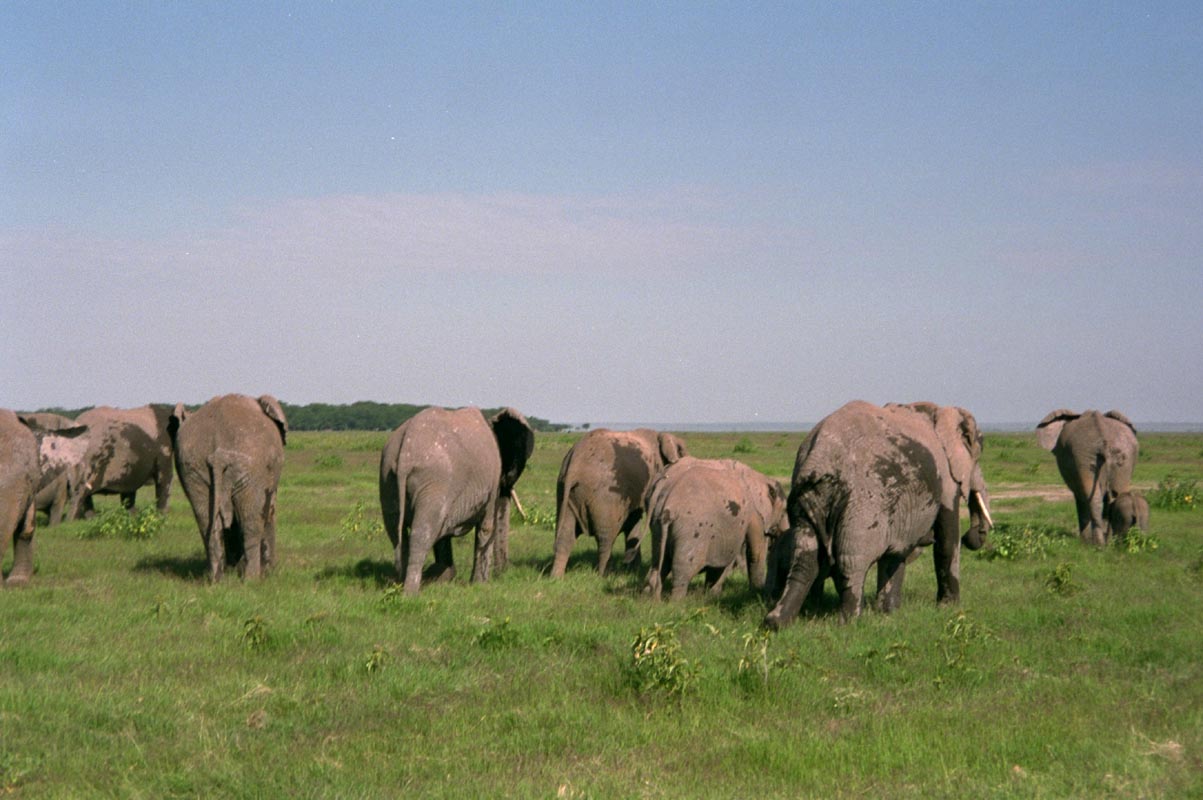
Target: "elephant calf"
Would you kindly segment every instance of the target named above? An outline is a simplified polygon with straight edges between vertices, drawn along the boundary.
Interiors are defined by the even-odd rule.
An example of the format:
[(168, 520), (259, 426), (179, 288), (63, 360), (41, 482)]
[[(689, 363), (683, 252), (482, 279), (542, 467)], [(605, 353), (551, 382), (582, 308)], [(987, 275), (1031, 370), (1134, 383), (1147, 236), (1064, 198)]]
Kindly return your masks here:
[(1148, 532), (1149, 516), (1149, 506), (1147, 500), (1141, 495), (1131, 491), (1123, 492), (1108, 500), (1106, 517), (1110, 527), (1110, 536), (1115, 537), (1123, 537), (1131, 528), (1137, 528), (1143, 532)]
[(684, 457), (667, 468), (648, 490), (647, 499), (653, 554), (646, 588), (656, 600), (660, 598), (663, 581), (672, 572), (672, 600), (682, 600), (693, 577), (705, 569), (707, 586), (712, 596), (719, 593), (725, 580), (743, 557), (746, 561), (749, 583), (759, 592), (765, 584), (767, 536), (775, 536), (788, 527), (785, 492), (778, 483), (741, 463), (730, 459), (712, 460)]

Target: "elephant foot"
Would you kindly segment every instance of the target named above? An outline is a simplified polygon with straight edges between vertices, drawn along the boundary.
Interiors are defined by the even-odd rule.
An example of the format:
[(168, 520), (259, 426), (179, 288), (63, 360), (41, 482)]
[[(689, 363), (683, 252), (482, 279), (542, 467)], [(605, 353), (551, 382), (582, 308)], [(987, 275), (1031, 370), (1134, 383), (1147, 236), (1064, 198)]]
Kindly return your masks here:
[(436, 563), (432, 565), (423, 573), (422, 578), (423, 583), (434, 583), (445, 582), (453, 580), (456, 574), (454, 565), (444, 566)]
[(762, 623), (762, 627), (767, 630), (776, 632), (787, 626), (793, 620), (785, 621), (779, 611), (775, 610), (766, 615)]
[(4, 588), (21, 588), (27, 586), (29, 582), (29, 575), (11, 575), (3, 581)]

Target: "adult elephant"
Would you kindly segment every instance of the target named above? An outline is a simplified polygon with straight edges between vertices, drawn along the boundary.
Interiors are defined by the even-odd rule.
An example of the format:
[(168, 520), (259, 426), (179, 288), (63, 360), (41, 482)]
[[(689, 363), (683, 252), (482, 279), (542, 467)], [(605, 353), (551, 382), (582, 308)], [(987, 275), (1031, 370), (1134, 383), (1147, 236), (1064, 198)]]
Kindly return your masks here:
[(564, 575), (571, 550), (579, 536), (588, 535), (596, 538), (598, 545), (598, 571), (602, 576), (606, 574), (614, 544), (620, 534), (625, 536), (625, 565), (639, 567), (641, 536), (633, 531), (646, 510), (646, 493), (652, 481), (662, 469), (688, 454), (684, 443), (674, 435), (644, 428), (628, 431), (614, 431), (602, 428), (591, 431), (578, 440), (564, 457), (557, 482), (557, 514), (552, 577), (558, 578)]
[[(391, 434), (382, 452), (379, 481), (380, 500), (386, 531), (393, 546), (396, 571), (407, 595), (418, 594), (423, 581), (449, 580), (455, 576), (451, 538), (475, 530), (475, 553), (472, 581), (487, 581), (494, 566), (504, 568), (508, 561), (509, 506), (514, 487), (534, 449), (534, 433), (524, 416), (513, 408), (504, 408), (487, 420), (478, 408), (447, 409), (430, 406), (409, 419)], [(435, 563), (424, 574), (423, 567), (432, 548)]]
[(708, 591), (714, 596), (720, 593), (725, 580), (741, 561), (746, 564), (749, 582), (755, 591), (764, 589), (768, 538), (788, 528), (785, 493), (779, 483), (738, 461), (727, 459), (716, 460), (685, 457), (667, 467), (653, 483), (647, 494), (648, 524), (652, 541), (652, 564), (647, 577), (646, 590), (659, 600), (665, 578), (672, 575), (672, 600), (684, 599), (690, 581), (704, 569)]
[(88, 446), (88, 440), (85, 435), (89, 430), (87, 425), (77, 425), (74, 420), (54, 414), (37, 413), (21, 416), (21, 420), (34, 430), (37, 436), (39, 448), (39, 467), (40, 473), (35, 499), (35, 510), (47, 513), (47, 526), (59, 525), (64, 515), (71, 495), (84, 481), (84, 460)]
[(1110, 525), (1105, 514), (1104, 505), (1119, 494), (1129, 490), (1134, 467), (1138, 457), (1139, 447), (1134, 426), (1124, 414), (1113, 410), (1103, 414), (1093, 409), (1080, 413), (1066, 409), (1059, 409), (1049, 413), (1037, 426), (1036, 433), (1039, 445), (1053, 452), (1062, 478), (1074, 496), (1077, 514), (1079, 535), (1082, 540), (1098, 545), (1104, 545), (1110, 536)]
[[(776, 629), (794, 620), (813, 583), (829, 570), (840, 596), (841, 616), (845, 621), (861, 613), (863, 585), (869, 567), (877, 564), (878, 606), (888, 612), (899, 606), (906, 561), (917, 547), (933, 544), (939, 602), (958, 601), (960, 544), (978, 550), (991, 526), (988, 495), (979, 464), (983, 440), (973, 414), (961, 408), (924, 403), (880, 407), (854, 400), (818, 423), (798, 449), (788, 504), (794, 550), (782, 597), (765, 618), (765, 626)], [(962, 498), (968, 502), (971, 527), (963, 539), (960, 534), (959, 509)]]
[(279, 402), (269, 394), (254, 398), (237, 393), (213, 398), (195, 412), (188, 413), (181, 403), (169, 416), (167, 427), (174, 448), (175, 460), (183, 489), (192, 507), (205, 548), (211, 582), (220, 580), (226, 567), (234, 568), (246, 578), (259, 578), (274, 564), (276, 553), (276, 507), (278, 487), (283, 465), (288, 423)]
[(25, 423), (12, 411), (0, 409), (0, 562), (2, 562), (11, 541), (14, 553), (12, 567), (3, 584), (7, 586), (25, 585), (33, 573), (33, 540), (35, 529), (35, 491), (39, 478), (38, 445), (35, 435)]
[(153, 404), (132, 409), (118, 409), (105, 406), (93, 408), (79, 415), (75, 422), (89, 427), (87, 452), (84, 457), (83, 483), (72, 493), (71, 518), (78, 519), (94, 512), (92, 497), (98, 494), (119, 494), (124, 508), (133, 509), (138, 489), (148, 483), (154, 483), (157, 509), (161, 514), (167, 511), (172, 481), (172, 442), (167, 426), (173, 408), (162, 404)]

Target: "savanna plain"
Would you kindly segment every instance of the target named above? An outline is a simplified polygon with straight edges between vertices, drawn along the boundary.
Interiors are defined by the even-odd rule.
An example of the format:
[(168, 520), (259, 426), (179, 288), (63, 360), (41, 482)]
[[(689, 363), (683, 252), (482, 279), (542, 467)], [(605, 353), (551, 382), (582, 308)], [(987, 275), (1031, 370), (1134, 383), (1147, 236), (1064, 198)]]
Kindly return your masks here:
[[(395, 587), (391, 551), (380, 524), (376, 485), (379, 454), (387, 433), (295, 433), (290, 435), (279, 497), (279, 563), (265, 581), (207, 584), (199, 531), (178, 483), (161, 527), (79, 521), (37, 530), (35, 575), (27, 589), (0, 592), (0, 794), (18, 797), (924, 797), (1203, 797), (1203, 516), (1189, 481), (1203, 479), (1203, 434), (1142, 434), (1135, 483), (1147, 493), (1171, 486), (1169, 508), (1153, 506), (1150, 530), (1101, 550), (1078, 543), (1071, 496), (1033, 433), (987, 434), (982, 464), (997, 526), (986, 551), (962, 553), (961, 605), (938, 608), (929, 553), (908, 568), (902, 609), (840, 625), (830, 584), (825, 604), (777, 635), (760, 631), (765, 608), (738, 573), (715, 600), (697, 587), (683, 604), (654, 603), (641, 595), (642, 573), (620, 571), (598, 578), (594, 541), (578, 541), (566, 580), (550, 581), (556, 474), (577, 433), (538, 434), (535, 453), (517, 488), (528, 519), (513, 515), (510, 568), (486, 584), (470, 584), (471, 537), (455, 542), (459, 578), (406, 599)], [(685, 433), (692, 455), (737, 458), (787, 484), (801, 433)], [(97, 498), (102, 512), (117, 506), (116, 498)], [(152, 506), (149, 486), (138, 499)]]

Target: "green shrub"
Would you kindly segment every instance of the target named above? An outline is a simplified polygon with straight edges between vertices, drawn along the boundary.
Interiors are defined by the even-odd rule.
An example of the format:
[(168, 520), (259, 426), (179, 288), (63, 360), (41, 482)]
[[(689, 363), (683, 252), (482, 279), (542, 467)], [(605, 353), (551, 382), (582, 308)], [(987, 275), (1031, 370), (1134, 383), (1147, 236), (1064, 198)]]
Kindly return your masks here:
[(252, 650), (261, 649), (266, 646), (269, 640), (269, 636), (266, 622), (262, 616), (256, 615), (244, 621), (241, 639), (247, 648)]
[(970, 657), (972, 652), (994, 642), (997, 638), (987, 626), (972, 620), (962, 610), (946, 622), (937, 644), (943, 662), (938, 671), (935, 682), (938, 686), (942, 686), (952, 678), (974, 682), (980, 679), (981, 673), (971, 664)]
[(362, 661), (365, 671), (370, 674), (380, 671), (384, 667), (388, 660), (388, 651), (377, 643), (372, 650), (363, 657)]
[(155, 537), (163, 526), (165, 519), (156, 509), (148, 507), (133, 513), (121, 508), (112, 509), (98, 515), (79, 534), (81, 538), (90, 539), (108, 538), (112, 537), (124, 539), (149, 540)]
[(554, 531), (556, 523), (556, 513), (554, 509), (549, 509), (539, 505), (533, 504), (527, 509), (524, 524), (535, 527), (543, 528)]
[(1168, 475), (1158, 483), (1158, 487), (1147, 494), (1147, 499), (1151, 507), (1166, 510), (1174, 511), (1191, 510), (1195, 509), (1199, 499), (1198, 481), (1194, 479), (1180, 479), (1173, 475)]
[(344, 466), (344, 461), (342, 457), (335, 453), (319, 455), (315, 460), (315, 466), (320, 469), (336, 469)]
[(365, 520), (365, 503), (360, 499), (343, 519), (341, 525), (340, 540), (344, 541), (350, 538), (365, 538), (375, 540), (380, 538), (384, 533), (384, 526), (382, 520), (376, 519), (369, 522)]
[(733, 452), (737, 454), (756, 453), (756, 448), (752, 441), (749, 437), (744, 436), (733, 446)]
[(977, 552), (977, 557), (989, 560), (1014, 560), (1022, 558), (1036, 558), (1043, 559), (1049, 555), (1059, 540), (1064, 540), (1068, 535), (1063, 528), (1050, 524), (998, 522), (989, 534), (988, 547)]
[(630, 661), (627, 667), (628, 682), (639, 694), (657, 691), (672, 697), (681, 698), (697, 684), (698, 668), (682, 656), (676, 623), (657, 624), (650, 628), (642, 627), (632, 644)]
[(519, 632), (511, 624), (511, 620), (508, 616), (499, 623), (487, 618), (482, 628), (473, 638), (473, 644), (485, 649), (498, 649), (512, 647), (519, 642)]
[(1146, 533), (1137, 527), (1132, 527), (1121, 537), (1116, 537), (1115, 545), (1125, 552), (1131, 554), (1156, 551), (1160, 545), (1160, 541), (1156, 534)]
[(1057, 565), (1046, 577), (1045, 586), (1051, 593), (1061, 596), (1072, 596), (1081, 589), (1081, 585), (1072, 580), (1072, 563), (1064, 562)]

